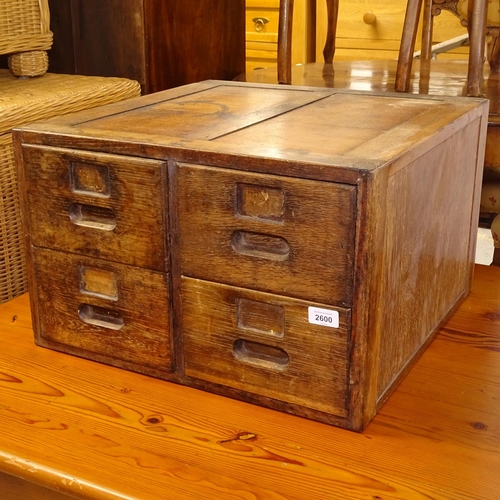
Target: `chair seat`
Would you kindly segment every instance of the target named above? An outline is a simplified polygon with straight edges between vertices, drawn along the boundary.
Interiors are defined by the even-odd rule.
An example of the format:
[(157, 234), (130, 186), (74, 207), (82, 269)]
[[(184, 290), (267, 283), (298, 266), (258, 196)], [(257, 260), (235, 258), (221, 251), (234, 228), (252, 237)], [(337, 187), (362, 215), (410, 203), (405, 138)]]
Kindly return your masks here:
[(94, 77), (75, 75), (47, 74), (39, 78), (21, 79), (15, 77), (7, 70), (0, 70), (0, 134), (10, 132), (12, 128), (37, 120), (90, 108), (141, 95), (138, 82), (122, 78)]
[(16, 171), (14, 164), (11, 129), (34, 121), (115, 102), (140, 95), (140, 86), (137, 82), (121, 78), (95, 77), (72, 75), (46, 74), (42, 77), (26, 79), (14, 78), (9, 70), (0, 70), (0, 304), (27, 291), (27, 283)]

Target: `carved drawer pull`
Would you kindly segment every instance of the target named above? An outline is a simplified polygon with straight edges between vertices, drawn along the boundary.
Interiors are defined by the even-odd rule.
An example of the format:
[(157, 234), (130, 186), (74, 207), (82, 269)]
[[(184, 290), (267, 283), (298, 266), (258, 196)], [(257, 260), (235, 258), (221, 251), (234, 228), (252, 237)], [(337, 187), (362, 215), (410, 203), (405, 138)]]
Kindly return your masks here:
[(377, 19), (376, 15), (372, 12), (371, 11), (367, 11), (363, 16), (363, 20), (365, 24), (372, 25), (376, 23)]
[(254, 21), (254, 26), (256, 31), (260, 32), (264, 30), (266, 24), (269, 23), (269, 19), (264, 17), (257, 17), (252, 19), (253, 23)]

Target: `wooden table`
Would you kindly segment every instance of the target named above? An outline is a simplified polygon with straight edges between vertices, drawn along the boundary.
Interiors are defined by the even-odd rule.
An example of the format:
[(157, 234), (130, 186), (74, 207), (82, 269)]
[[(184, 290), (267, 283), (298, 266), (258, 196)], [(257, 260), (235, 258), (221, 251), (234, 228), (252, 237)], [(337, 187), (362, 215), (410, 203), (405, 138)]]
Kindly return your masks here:
[(27, 294), (0, 306), (0, 493), (2, 500), (58, 500), (66, 498), (165, 500), (170, 499), (264, 500), (393, 499), (500, 499), (500, 268), (477, 266), (473, 291), (364, 432), (359, 434), (114, 368), (34, 346)]

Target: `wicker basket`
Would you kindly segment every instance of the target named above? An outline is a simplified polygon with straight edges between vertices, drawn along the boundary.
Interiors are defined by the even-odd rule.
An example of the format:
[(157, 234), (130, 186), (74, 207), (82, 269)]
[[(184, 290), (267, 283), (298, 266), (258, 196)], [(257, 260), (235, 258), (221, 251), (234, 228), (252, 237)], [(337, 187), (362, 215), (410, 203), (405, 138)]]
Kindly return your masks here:
[(53, 36), (50, 30), (50, 16), (48, 4), (48, 0), (0, 0), (0, 54), (9, 54), (9, 67), (15, 76), (39, 76), (46, 73), (48, 66), (48, 59), (46, 51), (50, 49), (52, 45)]
[(140, 95), (140, 85), (134, 81), (118, 78), (91, 77), (74, 75), (57, 75), (48, 73), (40, 78), (20, 80), (16, 78), (7, 70), (0, 70), (0, 249), (0, 304), (27, 291), (27, 282), (22, 235), (17, 180), (14, 164), (11, 131), (14, 128), (37, 120), (90, 108), (135, 97)]

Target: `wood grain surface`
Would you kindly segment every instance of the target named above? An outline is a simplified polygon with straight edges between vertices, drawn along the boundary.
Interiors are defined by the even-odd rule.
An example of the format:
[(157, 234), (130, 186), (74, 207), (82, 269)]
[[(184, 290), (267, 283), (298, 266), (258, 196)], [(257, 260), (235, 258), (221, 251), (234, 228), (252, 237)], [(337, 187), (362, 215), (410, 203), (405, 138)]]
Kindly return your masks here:
[(245, 0), (108, 0), (103, 3), (99, 0), (50, 0), (51, 28), (54, 33), (54, 44), (49, 56), (51, 72), (86, 75), (119, 76), (139, 81), (144, 93), (150, 93), (185, 84), (211, 78), (231, 79), (245, 71)]
[(32, 245), (67, 251), (165, 272), (168, 264), (166, 216), (164, 209), (168, 183), (166, 177), (166, 163), (144, 159), (119, 156), (97, 155), (91, 152), (26, 147), (23, 151), (25, 170), (25, 190), (29, 199), (28, 215)]
[[(70, 352), (86, 356), (101, 355), (97, 359), (114, 364), (124, 362), (134, 366), (136, 370), (143, 371), (148, 367), (167, 372), (173, 370), (173, 366), (169, 275), (144, 269), (36, 247), (33, 251), (34, 266), (36, 277), (40, 327), (36, 336), (37, 343), (59, 349), (64, 345), (74, 349)], [(116, 280), (116, 295), (112, 296), (96, 293), (85, 288), (84, 277), (89, 271), (106, 273)]]
[(13, 476), (79, 499), (113, 499), (156, 500), (161, 499), (286, 500), (383, 499), (497, 500), (500, 485), (500, 269), (476, 265), (473, 291), (363, 433), (359, 434), (140, 375), (37, 347), (33, 341), (27, 295), (0, 306), (0, 465), (2, 490), (8, 500), (22, 497), (8, 496), (10, 491), (22, 491)]
[[(346, 417), (348, 350), (350, 339), (350, 309), (339, 310), (339, 328), (328, 328), (310, 324), (308, 320), (308, 302), (187, 278), (182, 279), (182, 326), (185, 360), (185, 371), (187, 375), (269, 397)], [(283, 324), (266, 332), (257, 328), (255, 311), (259, 305), (267, 307), (266, 316), (271, 316), (271, 306), (283, 311)], [(244, 312), (252, 307), (249, 315)]]
[[(179, 165), (178, 181), (179, 252), (183, 275), (341, 306), (350, 305), (352, 300), (352, 283), (356, 197), (356, 186), (302, 180), (270, 175), (265, 176), (192, 165)], [(267, 215), (265, 201), (270, 199), (270, 193), (283, 200), (278, 215)], [(241, 207), (242, 199), (251, 188), (260, 199), (249, 208)]]

